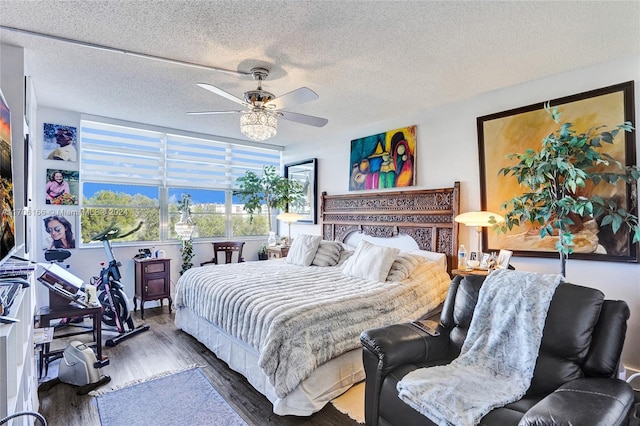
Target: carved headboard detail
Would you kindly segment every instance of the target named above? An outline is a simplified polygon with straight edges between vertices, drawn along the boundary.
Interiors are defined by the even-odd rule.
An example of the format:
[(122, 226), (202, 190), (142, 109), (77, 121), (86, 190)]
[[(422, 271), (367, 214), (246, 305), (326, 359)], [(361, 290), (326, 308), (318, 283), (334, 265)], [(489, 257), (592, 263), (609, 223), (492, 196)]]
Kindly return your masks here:
[(452, 270), (454, 258), (457, 254), (458, 240), (458, 224), (453, 221), (459, 213), (459, 201), (460, 183), (456, 181), (452, 188), (424, 190), (382, 192), (373, 192), (333, 195), (322, 192), (322, 233), (324, 239), (343, 241), (351, 232), (359, 232), (376, 237), (390, 237), (405, 234), (413, 238), (421, 249), (447, 254), (448, 272)]

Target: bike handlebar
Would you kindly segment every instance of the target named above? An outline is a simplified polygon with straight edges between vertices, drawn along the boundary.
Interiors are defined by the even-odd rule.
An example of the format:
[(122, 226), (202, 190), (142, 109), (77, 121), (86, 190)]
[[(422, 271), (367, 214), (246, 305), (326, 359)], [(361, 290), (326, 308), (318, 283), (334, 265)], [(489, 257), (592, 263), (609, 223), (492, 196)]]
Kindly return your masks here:
[(121, 229), (115, 226), (115, 223), (113, 223), (104, 230), (91, 238), (92, 241), (102, 241), (123, 238), (132, 234), (138, 231), (142, 226), (144, 222), (141, 221), (135, 228), (123, 234), (120, 233)]

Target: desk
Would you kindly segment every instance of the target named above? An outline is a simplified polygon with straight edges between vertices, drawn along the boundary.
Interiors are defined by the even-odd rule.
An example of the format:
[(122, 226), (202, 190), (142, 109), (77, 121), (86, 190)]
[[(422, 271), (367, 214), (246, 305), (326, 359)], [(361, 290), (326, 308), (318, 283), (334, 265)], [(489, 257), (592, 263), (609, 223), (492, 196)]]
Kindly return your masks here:
[[(51, 320), (65, 318), (84, 316), (92, 316), (93, 324), (92, 330), (66, 333), (62, 335), (54, 336), (54, 338), (66, 337), (91, 332), (95, 343), (91, 345), (95, 347), (98, 361), (102, 361), (102, 331), (101, 326), (102, 308), (101, 306), (81, 308), (69, 304), (64, 307), (56, 306), (55, 308), (43, 307), (39, 313), (40, 320), (39, 327), (50, 327)], [(45, 375), (48, 370), (49, 358), (56, 358), (62, 356), (63, 350), (58, 350), (50, 351), (50, 343), (44, 343), (39, 355), (39, 376), (42, 377), (42, 369), (46, 364)]]

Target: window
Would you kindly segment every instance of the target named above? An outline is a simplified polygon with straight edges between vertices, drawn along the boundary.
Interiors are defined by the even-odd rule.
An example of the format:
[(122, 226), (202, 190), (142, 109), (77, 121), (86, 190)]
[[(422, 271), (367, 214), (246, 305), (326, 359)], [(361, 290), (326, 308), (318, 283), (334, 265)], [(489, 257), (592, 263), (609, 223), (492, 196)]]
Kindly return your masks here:
[(257, 143), (200, 138), (85, 120), (81, 121), (80, 170), (82, 215), (81, 224), (82, 243), (91, 243), (91, 237), (114, 222), (125, 230), (134, 228), (142, 220), (144, 227), (129, 238), (138, 241), (162, 241), (177, 238), (173, 226), (181, 218), (176, 204), (184, 192), (192, 196), (191, 216), (197, 226), (193, 238), (227, 238), (235, 236), (260, 236), (268, 233), (266, 208), (251, 221), (240, 203), (233, 195), (235, 180), (249, 169), (261, 174), (264, 165), (281, 166), (281, 148)]
[(192, 206), (191, 207), (191, 218), (196, 226), (192, 238), (207, 237), (226, 237), (226, 191), (216, 190), (208, 190), (193, 188), (169, 188), (169, 205), (168, 212), (169, 216), (168, 227), (170, 238), (179, 238), (175, 232), (174, 226), (180, 219), (181, 214), (178, 209), (178, 203), (181, 199), (183, 192), (191, 195)]
[(91, 243), (91, 237), (99, 233), (110, 224), (115, 222), (121, 226), (124, 231), (135, 228), (139, 222), (143, 222), (143, 227), (137, 232), (119, 241), (160, 241), (159, 227), (160, 219), (159, 212), (158, 187), (84, 182), (83, 188), (83, 204), (81, 219), (81, 227), (82, 243)]

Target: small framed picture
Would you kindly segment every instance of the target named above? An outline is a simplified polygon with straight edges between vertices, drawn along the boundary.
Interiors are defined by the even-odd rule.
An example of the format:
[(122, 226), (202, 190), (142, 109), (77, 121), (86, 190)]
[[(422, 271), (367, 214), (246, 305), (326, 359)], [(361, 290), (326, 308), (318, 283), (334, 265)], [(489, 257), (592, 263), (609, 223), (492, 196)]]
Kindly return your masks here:
[(497, 264), (497, 268), (500, 269), (508, 269), (509, 263), (513, 252), (508, 250), (501, 249), (498, 256)]
[(44, 123), (43, 144), (43, 153), (45, 159), (54, 160), (59, 160), (73, 162), (77, 162), (77, 127), (48, 123)]
[(489, 265), (490, 254), (484, 252), (480, 261), (480, 268), (483, 269), (487, 269)]
[(471, 269), (478, 268), (480, 265), (479, 253), (475, 251), (469, 253), (469, 256), (466, 262), (467, 269)]

